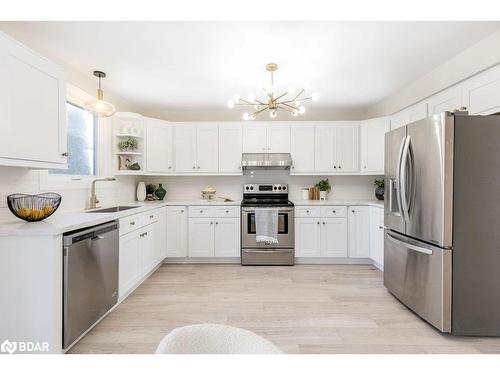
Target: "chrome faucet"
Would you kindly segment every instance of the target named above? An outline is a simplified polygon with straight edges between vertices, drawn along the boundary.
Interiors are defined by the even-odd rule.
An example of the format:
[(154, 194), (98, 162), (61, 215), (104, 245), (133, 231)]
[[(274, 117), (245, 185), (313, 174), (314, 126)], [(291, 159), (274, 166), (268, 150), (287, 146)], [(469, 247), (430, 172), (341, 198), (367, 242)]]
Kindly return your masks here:
[(97, 178), (92, 181), (91, 186), (91, 192), (89, 208), (90, 209), (98, 208), (99, 206), (98, 205), (99, 201), (96, 195), (96, 185), (95, 187), (96, 182), (101, 181), (114, 181), (117, 179), (113, 177), (106, 177), (104, 178)]

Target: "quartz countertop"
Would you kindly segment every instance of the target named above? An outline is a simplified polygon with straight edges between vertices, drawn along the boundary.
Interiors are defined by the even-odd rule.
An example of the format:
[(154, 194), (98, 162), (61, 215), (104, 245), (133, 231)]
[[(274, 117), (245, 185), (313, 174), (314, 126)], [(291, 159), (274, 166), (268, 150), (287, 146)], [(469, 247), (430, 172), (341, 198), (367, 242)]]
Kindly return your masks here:
[(240, 201), (226, 202), (219, 200), (168, 200), (164, 201), (136, 202), (121, 203), (120, 206), (137, 206), (134, 208), (118, 212), (104, 213), (96, 213), (91, 210), (85, 211), (56, 213), (50, 217), (40, 222), (26, 222), (16, 218), (12, 214), (12, 219), (0, 222), (0, 236), (35, 236), (58, 235), (75, 230), (100, 224), (110, 221), (133, 215), (156, 208), (167, 206), (240, 206)]
[(366, 205), (380, 208), (384, 208), (384, 201), (375, 200), (359, 199), (339, 200), (341, 199), (334, 199), (330, 200), (291, 200), (297, 206), (345, 206)]

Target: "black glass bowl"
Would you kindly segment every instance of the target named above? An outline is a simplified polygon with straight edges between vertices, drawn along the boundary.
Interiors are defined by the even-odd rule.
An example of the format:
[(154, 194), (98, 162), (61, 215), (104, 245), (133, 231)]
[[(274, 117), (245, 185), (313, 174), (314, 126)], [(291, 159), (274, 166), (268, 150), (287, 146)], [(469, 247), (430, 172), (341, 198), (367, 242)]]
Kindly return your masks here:
[(15, 216), (23, 220), (30, 222), (40, 221), (52, 215), (58, 208), (61, 202), (61, 195), (54, 193), (44, 193), (33, 195), (25, 194), (12, 194), (7, 197), (7, 203), (10, 210)]

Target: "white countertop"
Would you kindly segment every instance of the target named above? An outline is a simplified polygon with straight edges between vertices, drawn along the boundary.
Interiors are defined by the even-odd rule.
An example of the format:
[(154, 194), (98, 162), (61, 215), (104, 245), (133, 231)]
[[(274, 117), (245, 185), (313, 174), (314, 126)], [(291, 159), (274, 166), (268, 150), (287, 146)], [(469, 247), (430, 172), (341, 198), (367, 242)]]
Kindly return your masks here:
[(380, 208), (384, 208), (384, 201), (376, 200), (357, 199), (345, 200), (338, 200), (334, 199), (332, 200), (293, 200), (292, 202), (297, 206), (345, 206), (366, 205)]
[(240, 201), (229, 202), (225, 202), (221, 200), (186, 200), (178, 201), (173, 200), (169, 201), (133, 202), (120, 204), (120, 206), (138, 206), (135, 208), (118, 212), (106, 213), (97, 213), (90, 211), (56, 213), (50, 217), (40, 222), (26, 222), (13, 216), (10, 220), (0, 222), (0, 236), (34, 236), (57, 235), (79, 229), (96, 225), (124, 217), (133, 215), (156, 208), (167, 206), (196, 206), (200, 205), (227, 206), (240, 206)]
[[(105, 213), (97, 213), (90, 211), (56, 213), (44, 221), (27, 223), (13, 216), (11, 220), (0, 222), (0, 236), (33, 236), (56, 235), (75, 230), (100, 224), (110, 221), (133, 215), (155, 208), (167, 206), (204, 206), (208, 205), (215, 206), (240, 206), (240, 201), (226, 202), (219, 200), (169, 200), (165, 201), (139, 202), (132, 202), (120, 204), (122, 206), (138, 206), (135, 208), (119, 212)], [(300, 200), (294, 200), (293, 203), (297, 206), (323, 206), (342, 205), (346, 206), (353, 205), (366, 205), (383, 208), (383, 201), (358, 199), (356, 200), (330, 200), (322, 201)]]

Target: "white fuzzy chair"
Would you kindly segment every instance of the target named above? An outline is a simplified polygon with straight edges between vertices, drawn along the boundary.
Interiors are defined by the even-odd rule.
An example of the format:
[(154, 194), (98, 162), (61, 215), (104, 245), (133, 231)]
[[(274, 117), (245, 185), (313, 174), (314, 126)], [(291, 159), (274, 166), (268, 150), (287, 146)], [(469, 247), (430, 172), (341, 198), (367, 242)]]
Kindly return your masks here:
[(217, 324), (195, 324), (174, 329), (161, 341), (156, 350), (156, 354), (278, 354), (282, 353), (276, 346), (267, 340), (256, 334), (247, 330), (230, 326)]

